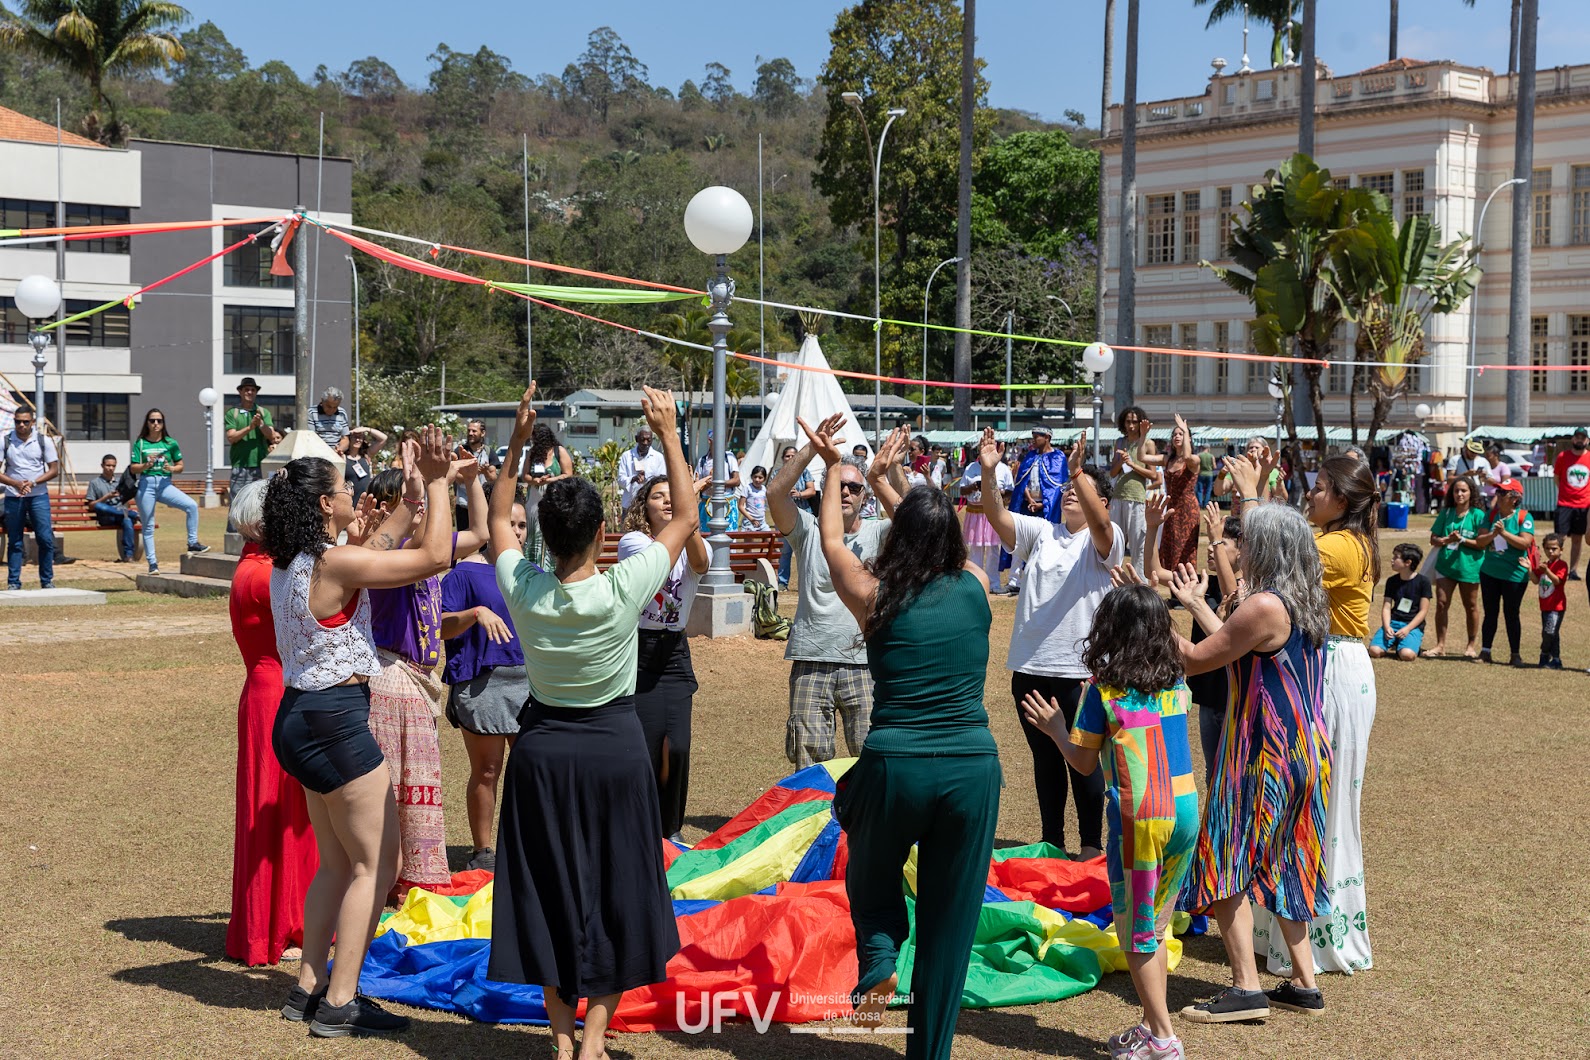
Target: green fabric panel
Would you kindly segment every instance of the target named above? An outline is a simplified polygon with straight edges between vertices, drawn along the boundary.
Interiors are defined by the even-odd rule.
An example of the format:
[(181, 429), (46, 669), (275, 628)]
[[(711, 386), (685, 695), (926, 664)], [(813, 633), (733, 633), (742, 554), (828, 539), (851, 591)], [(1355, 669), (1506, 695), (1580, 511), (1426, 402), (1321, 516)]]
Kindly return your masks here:
[(685, 293), (672, 291), (584, 287), (503, 282), (493, 282), (490, 286), (545, 300), (602, 304), (644, 304), (689, 299), (703, 299), (705, 295), (698, 292)]
[(1041, 841), (1023, 846), (997, 849), (992, 852), (992, 861), (997, 863), (1014, 858), (1022, 859), (1047, 858), (1069, 860), (1065, 852), (1054, 846)]
[(693, 850), (682, 852), (667, 870), (667, 880), (670, 889), (722, 868), (768, 840), (787, 827), (818, 813), (829, 814), (833, 803), (827, 799), (794, 804), (753, 828), (723, 847), (709, 850)]

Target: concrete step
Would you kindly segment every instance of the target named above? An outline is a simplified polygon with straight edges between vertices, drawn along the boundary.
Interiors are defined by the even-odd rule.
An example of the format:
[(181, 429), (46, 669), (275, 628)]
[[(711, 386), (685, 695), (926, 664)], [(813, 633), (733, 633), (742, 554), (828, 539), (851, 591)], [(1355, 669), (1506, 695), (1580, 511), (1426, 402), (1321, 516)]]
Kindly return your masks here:
[(182, 596), (187, 598), (210, 597), (224, 597), (229, 595), (231, 587), (229, 580), (184, 574), (146, 574), (137, 575), (136, 584), (140, 591)]
[(229, 583), (235, 572), (239, 560), (238, 556), (222, 554), (213, 551), (205, 554), (182, 554), (180, 561), (181, 574), (228, 581)]

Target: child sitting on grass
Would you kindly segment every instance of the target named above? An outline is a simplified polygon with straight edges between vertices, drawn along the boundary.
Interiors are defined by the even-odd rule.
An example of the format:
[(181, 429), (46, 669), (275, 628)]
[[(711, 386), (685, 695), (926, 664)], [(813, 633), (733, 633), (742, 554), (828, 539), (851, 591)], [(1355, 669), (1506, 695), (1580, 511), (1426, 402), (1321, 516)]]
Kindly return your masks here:
[(1430, 581), (1418, 571), (1424, 552), (1415, 544), (1403, 543), (1394, 547), (1392, 562), (1394, 573), (1385, 584), (1380, 628), (1375, 631), (1367, 653), (1373, 658), (1391, 657), (1410, 662), (1418, 658), (1433, 591)]
[(1561, 669), (1560, 648), (1560, 633), (1566, 605), (1565, 584), (1569, 577), (1569, 567), (1562, 558), (1564, 536), (1553, 532), (1542, 539), (1542, 553), (1531, 570), (1531, 578), (1538, 583), (1542, 630), (1539, 664), (1540, 668)]
[(1093, 675), (1069, 736), (1059, 703), (1030, 692), (1021, 706), (1026, 719), (1053, 739), (1072, 768), (1087, 776), (1104, 760), (1108, 830), (1106, 855), (1116, 935), (1144, 1010), (1141, 1023), (1109, 1039), (1110, 1057), (1137, 1060), (1180, 1060), (1186, 1055), (1171, 1023), (1167, 1002), (1167, 957), (1162, 943), (1191, 860), (1200, 827), (1198, 798), (1193, 777), (1186, 713), (1190, 699), (1167, 607), (1151, 587), (1139, 584), (1117, 587), (1105, 597), (1095, 615), (1081, 660)]

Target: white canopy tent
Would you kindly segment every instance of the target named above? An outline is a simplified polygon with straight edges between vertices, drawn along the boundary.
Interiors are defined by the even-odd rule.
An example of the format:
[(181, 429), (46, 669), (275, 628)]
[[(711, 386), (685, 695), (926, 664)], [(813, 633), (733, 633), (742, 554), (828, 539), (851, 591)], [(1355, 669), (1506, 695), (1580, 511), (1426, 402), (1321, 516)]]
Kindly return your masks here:
[[(837, 413), (844, 416), (842, 452), (848, 456), (856, 444), (866, 445), (869, 463), (873, 449), (835, 376), (825, 371), (800, 370), (795, 364), (826, 370), (829, 366), (816, 336), (808, 332), (799, 350), (790, 361), (791, 367), (780, 367), (777, 373), (783, 388), (769, 394), (771, 408), (764, 424), (748, 448), (742, 467), (742, 478), (748, 480), (751, 469), (759, 465), (767, 468), (769, 476), (777, 472), (781, 450), (788, 445), (803, 446), (807, 440), (796, 421), (798, 416), (815, 429), (822, 420)], [(809, 468), (815, 477), (823, 473), (822, 460), (815, 459)]]

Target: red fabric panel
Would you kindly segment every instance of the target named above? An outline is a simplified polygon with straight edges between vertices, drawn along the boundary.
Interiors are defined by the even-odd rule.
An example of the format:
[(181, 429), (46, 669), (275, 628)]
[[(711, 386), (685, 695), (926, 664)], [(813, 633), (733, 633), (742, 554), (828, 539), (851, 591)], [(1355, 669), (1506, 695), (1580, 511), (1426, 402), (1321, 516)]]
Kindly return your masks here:
[(1093, 912), (1111, 902), (1105, 859), (1101, 856), (1085, 863), (1051, 858), (1036, 859), (1014, 858), (991, 864), (987, 883), (1003, 891), (1012, 900), (1031, 900), (1042, 906), (1079, 914)]

